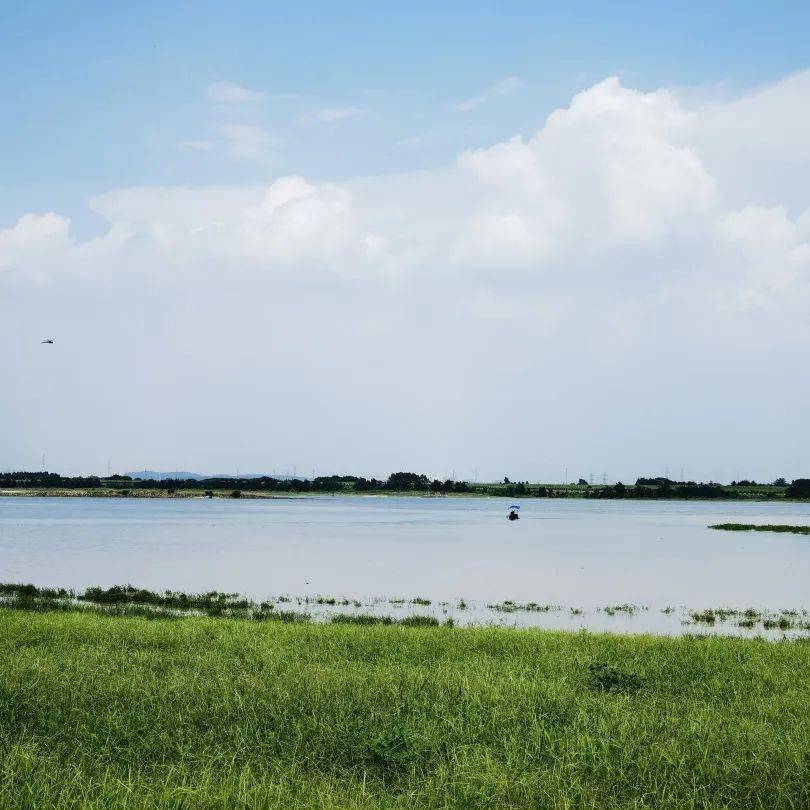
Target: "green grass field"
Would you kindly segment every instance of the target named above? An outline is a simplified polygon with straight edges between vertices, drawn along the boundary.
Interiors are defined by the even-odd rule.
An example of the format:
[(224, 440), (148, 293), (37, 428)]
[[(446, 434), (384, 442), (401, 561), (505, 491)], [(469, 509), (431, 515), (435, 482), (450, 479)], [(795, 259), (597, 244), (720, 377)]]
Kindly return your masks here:
[(791, 807), (810, 807), (810, 644), (695, 638), (626, 637), (496, 629), (296, 624), (205, 618), (181, 620), (125, 618), (86, 613), (38, 613), (0, 609), (0, 806), (8, 808), (97, 806), (114, 807)]

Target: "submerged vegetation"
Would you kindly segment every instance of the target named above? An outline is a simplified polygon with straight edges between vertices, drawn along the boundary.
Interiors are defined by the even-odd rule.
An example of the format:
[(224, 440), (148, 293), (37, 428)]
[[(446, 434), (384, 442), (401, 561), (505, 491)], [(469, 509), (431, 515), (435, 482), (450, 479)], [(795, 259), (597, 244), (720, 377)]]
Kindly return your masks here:
[(642, 610), (647, 610), (647, 607), (640, 607), (636, 605), (627, 603), (617, 605), (607, 606), (601, 609), (608, 615), (612, 616), (618, 613), (624, 613), (628, 615), (633, 615)]
[(713, 626), (717, 623), (724, 623), (731, 622), (738, 627), (746, 629), (752, 629), (761, 624), (762, 628), (766, 630), (795, 631), (810, 631), (810, 617), (806, 610), (800, 612), (796, 610), (786, 609), (778, 612), (762, 611), (752, 608), (741, 610), (730, 608), (716, 608), (699, 611), (689, 611), (687, 623), (700, 624)]
[(544, 613), (561, 610), (560, 606), (553, 605), (549, 604), (541, 605), (535, 602), (531, 602), (523, 604), (516, 603), (511, 600), (506, 600), (501, 603), (488, 604), (487, 607), (492, 610), (503, 613), (523, 612), (534, 613)]
[(797, 808), (810, 806), (810, 645), (709, 637), (670, 638), (487, 628), (401, 627), (379, 623), (302, 624), (200, 616), (181, 621), (118, 618), (93, 612), (23, 613), (0, 608), (0, 806), (5, 807), (529, 807), (742, 807)]
[[(464, 624), (475, 626), (518, 624), (541, 626), (546, 623), (538, 616), (531, 620), (532, 614), (556, 614), (580, 621), (590, 613), (582, 608), (535, 602), (520, 603), (513, 600), (479, 605), (461, 598), (452, 603), (445, 601), (437, 602), (432, 613), (423, 611), (435, 603), (425, 597), (360, 599), (322, 595), (291, 596), (284, 594), (258, 602), (237, 594), (215, 591), (195, 595), (171, 590), (160, 593), (128, 585), (118, 585), (107, 588), (91, 587), (81, 592), (60, 588), (40, 588), (32, 584), (0, 583), (0, 607), (37, 612), (92, 612), (115, 616), (133, 616), (156, 619), (176, 619), (199, 616), (285, 622), (330, 622), (338, 624), (419, 626), (434, 627), (455, 625), (454, 610), (465, 616)], [(810, 631), (810, 614), (807, 609), (786, 609), (776, 612), (752, 608), (740, 609), (721, 607), (697, 611), (682, 609), (681, 625), (724, 626), (744, 630), (770, 631), (765, 634), (774, 637), (788, 632), (797, 637)], [(592, 613), (629, 619), (649, 611), (649, 606), (624, 603), (596, 608)], [(668, 616), (676, 612), (674, 607), (660, 608), (660, 614)], [(397, 619), (381, 611), (387, 607), (401, 614)], [(523, 614), (510, 622), (511, 614)]]
[(810, 534), (810, 526), (800, 525), (778, 524), (753, 524), (731, 523), (709, 525), (711, 529), (731, 531), (754, 531), (783, 533), (804, 534)]

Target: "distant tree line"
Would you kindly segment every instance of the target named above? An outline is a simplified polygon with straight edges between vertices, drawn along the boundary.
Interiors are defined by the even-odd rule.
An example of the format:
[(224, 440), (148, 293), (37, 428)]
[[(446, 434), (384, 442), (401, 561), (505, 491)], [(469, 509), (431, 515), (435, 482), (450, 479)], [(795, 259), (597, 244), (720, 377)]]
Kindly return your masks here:
[(475, 494), (513, 497), (620, 499), (728, 499), (751, 494), (738, 489), (757, 487), (765, 491), (757, 495), (810, 500), (810, 479), (795, 479), (789, 486), (784, 479), (778, 479), (771, 485), (759, 485), (752, 481), (744, 480), (725, 485), (715, 483), (677, 482), (664, 477), (639, 477), (634, 484), (593, 485), (582, 479), (575, 485), (531, 484), (527, 481), (511, 481), (507, 476), (498, 484), (471, 484), (465, 481), (431, 479), (424, 475), (410, 472), (394, 472), (385, 480), (349, 475), (318, 476), (312, 479), (279, 479), (269, 476), (248, 478), (220, 477), (200, 479), (167, 478), (143, 479), (120, 475), (103, 478), (96, 476), (62, 476), (56, 473), (19, 471), (0, 473), (0, 489), (110, 489), (124, 492), (139, 489), (147, 489), (174, 492), (178, 490), (199, 490), (206, 494), (222, 491), (240, 492), (339, 493), (407, 492), (430, 494)]
[(99, 488), (103, 486), (101, 477), (96, 476), (78, 477), (65, 477), (55, 473), (45, 472), (34, 472), (18, 471), (14, 472), (0, 473), (0, 487), (7, 488)]
[(810, 499), (810, 479), (795, 479), (786, 490), (786, 497), (801, 499)]

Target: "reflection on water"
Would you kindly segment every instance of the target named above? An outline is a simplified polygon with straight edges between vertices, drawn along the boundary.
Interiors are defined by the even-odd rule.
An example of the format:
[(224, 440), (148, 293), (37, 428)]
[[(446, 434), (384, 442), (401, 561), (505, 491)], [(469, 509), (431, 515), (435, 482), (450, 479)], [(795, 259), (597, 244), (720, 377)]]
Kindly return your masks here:
[[(465, 621), (638, 632), (695, 632), (696, 626), (683, 626), (690, 610), (730, 606), (775, 611), (810, 607), (810, 538), (798, 535), (716, 532), (706, 527), (715, 522), (810, 523), (810, 505), (789, 503), (601, 502), (578, 500), (524, 500), (520, 521), (506, 521), (507, 500), (470, 498), (313, 497), (277, 500), (225, 500), (0, 498), (0, 580), (80, 588), (129, 582), (155, 590), (229, 590), (260, 599), (285, 593), (302, 597), (324, 594), (349, 597), (389, 614), (412, 609)], [(560, 606), (561, 610), (537, 611), (487, 609), (505, 602)], [(418, 597), (431, 600), (431, 606), (393, 606), (388, 599)], [(734, 620), (715, 622), (713, 632), (741, 632)], [(627, 604), (639, 606), (636, 611), (607, 611), (603, 608)]]

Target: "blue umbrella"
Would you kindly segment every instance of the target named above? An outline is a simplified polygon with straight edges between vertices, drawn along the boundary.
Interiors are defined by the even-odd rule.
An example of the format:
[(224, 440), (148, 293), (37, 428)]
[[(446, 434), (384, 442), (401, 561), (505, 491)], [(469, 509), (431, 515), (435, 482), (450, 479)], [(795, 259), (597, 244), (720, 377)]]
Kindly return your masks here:
[(514, 504), (509, 507), (507, 507), (511, 510), (520, 510), (520, 505)]

